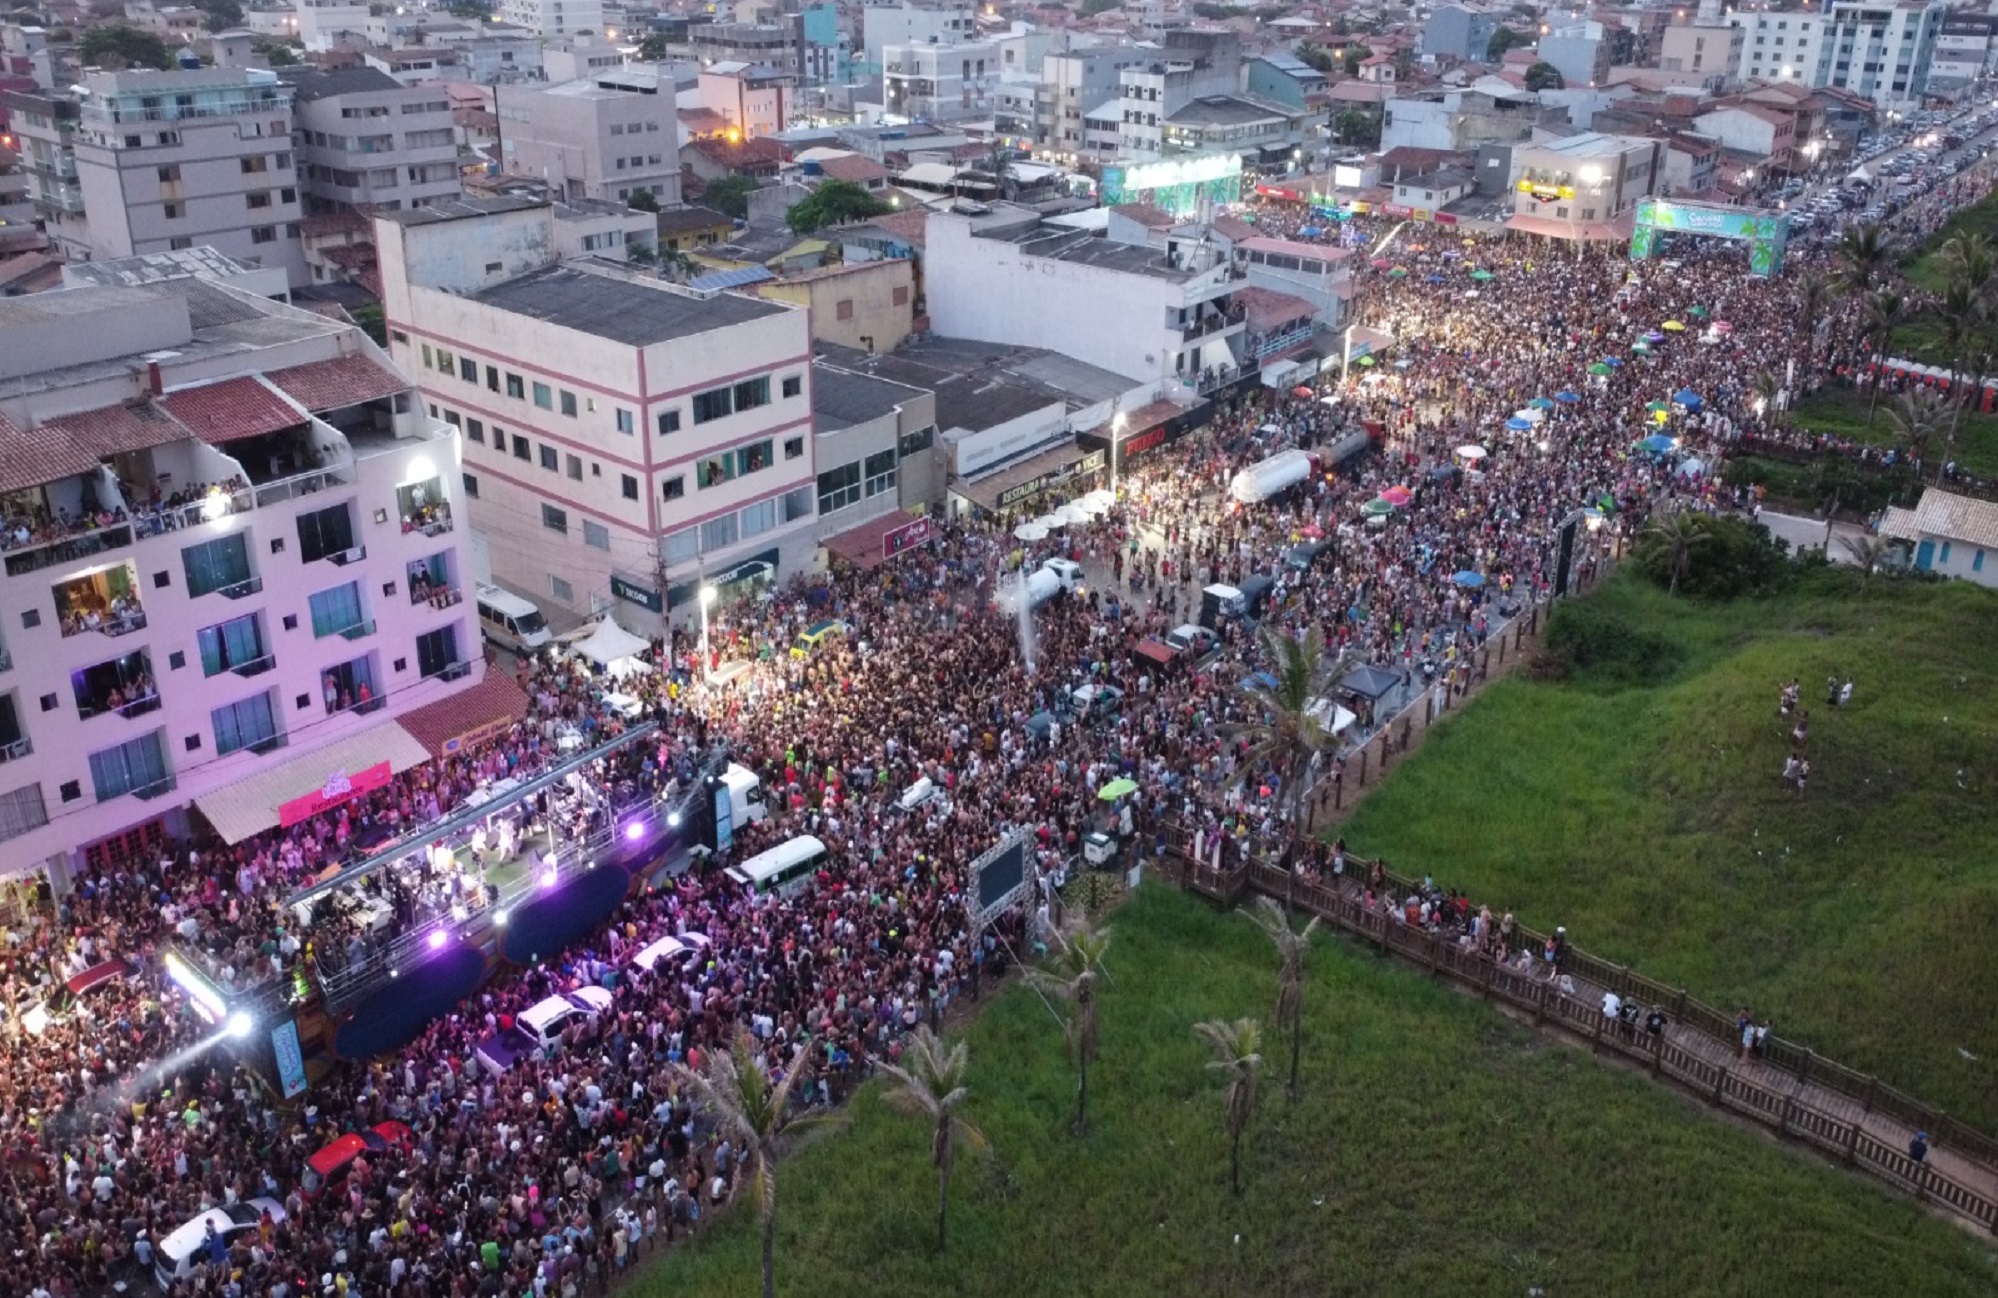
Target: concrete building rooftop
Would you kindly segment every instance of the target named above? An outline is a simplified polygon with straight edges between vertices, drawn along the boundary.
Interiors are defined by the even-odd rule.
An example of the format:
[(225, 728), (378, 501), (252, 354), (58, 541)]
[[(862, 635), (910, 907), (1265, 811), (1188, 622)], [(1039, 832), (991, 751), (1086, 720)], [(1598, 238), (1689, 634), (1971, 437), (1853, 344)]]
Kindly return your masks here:
[(812, 401), (815, 432), (822, 435), (881, 417), (920, 395), (922, 390), (878, 375), (857, 372), (820, 362), (813, 366)]
[(630, 346), (641, 347), (724, 328), (780, 314), (791, 308), (769, 301), (724, 293), (708, 298), (680, 292), (661, 284), (647, 283), (560, 266), (535, 271), (472, 296), (473, 301)]
[(878, 355), (822, 343), (818, 347), (819, 358), (856, 373), (935, 393), (937, 426), (942, 430), (963, 429), (975, 432), (994, 427), (1057, 402), (1073, 410), (1121, 396), (1138, 386), (1136, 381), (1043, 349), (956, 338), (929, 337), (908, 342), (891, 354)]

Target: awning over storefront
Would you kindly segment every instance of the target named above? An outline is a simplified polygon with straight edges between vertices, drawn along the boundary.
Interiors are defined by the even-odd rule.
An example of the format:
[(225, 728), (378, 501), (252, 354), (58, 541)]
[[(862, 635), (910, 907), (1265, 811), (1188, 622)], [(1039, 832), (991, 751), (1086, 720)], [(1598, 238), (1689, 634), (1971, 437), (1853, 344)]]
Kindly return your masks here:
[(529, 699), (508, 673), (488, 669), (479, 684), (405, 713), (398, 718), (398, 724), (433, 755), (442, 756), (460, 751), (504, 732), (526, 715)]
[(315, 797), (318, 808), (331, 808), (352, 795), (352, 784), (377, 767), (386, 766), (390, 774), (399, 773), (429, 760), (429, 750), (395, 721), (387, 721), (251, 774), (242, 780), (194, 800), (198, 809), (227, 844), (235, 845), (258, 833), (279, 826), (284, 805)]
[(822, 544), (828, 553), (863, 570), (872, 569), (891, 558), (928, 540), (933, 525), (930, 519), (895, 510), (876, 517), (823, 540)]
[(1098, 471), (1104, 467), (1105, 457), (1102, 451), (1085, 452), (1072, 443), (1040, 454), (973, 482), (956, 481), (951, 491), (982, 509), (1000, 512), (1026, 504), (1045, 491), (1063, 485), (1073, 478)]
[(1571, 241), (1617, 241), (1631, 238), (1634, 227), (1634, 212), (1626, 212), (1615, 220), (1595, 222), (1576, 222), (1541, 216), (1516, 214), (1506, 219), (1505, 226), (1508, 231)]

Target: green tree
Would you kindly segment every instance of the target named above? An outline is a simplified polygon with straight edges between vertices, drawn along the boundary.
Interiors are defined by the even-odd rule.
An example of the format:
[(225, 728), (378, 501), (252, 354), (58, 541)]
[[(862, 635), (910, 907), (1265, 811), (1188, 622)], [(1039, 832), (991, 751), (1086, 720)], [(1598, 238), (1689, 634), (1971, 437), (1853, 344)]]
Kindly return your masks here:
[(1377, 115), (1356, 107), (1350, 107), (1339, 112), (1333, 122), (1334, 135), (1341, 144), (1367, 148), (1378, 147), (1381, 134), (1381, 120)]
[(675, 1074), (691, 1089), (722, 1135), (734, 1144), (752, 1191), (762, 1229), (762, 1289), (764, 1298), (775, 1298), (774, 1260), (777, 1195), (775, 1147), (785, 1136), (829, 1122), (828, 1116), (790, 1112), (792, 1087), (806, 1074), (807, 1052), (802, 1045), (793, 1052), (780, 1080), (774, 1080), (766, 1065), (758, 1060), (759, 1048), (746, 1031), (738, 1031), (729, 1052), (710, 1051), (700, 1072), (675, 1064)]
[(1208, 1044), (1215, 1057), (1207, 1063), (1209, 1069), (1222, 1073), (1226, 1079), (1223, 1094), (1223, 1124), (1230, 1146), (1230, 1181), (1232, 1193), (1238, 1198), (1241, 1193), (1240, 1170), (1241, 1144), (1256, 1106), (1259, 1074), (1263, 1063), (1260, 1026), (1254, 1019), (1243, 1018), (1231, 1023), (1219, 1020), (1204, 1021), (1193, 1025), (1194, 1036)]
[(1669, 574), (1668, 594), (1676, 594), (1688, 570), (1694, 549), (1710, 540), (1704, 516), (1689, 510), (1677, 510), (1654, 519), (1645, 530), (1646, 536), (1656, 542), (1665, 552)]
[(1957, 409), (1933, 388), (1917, 387), (1899, 395), (1889, 410), (1889, 422), (1919, 474), (1928, 462), (1931, 448), (1937, 440), (1947, 440), (1957, 417)]
[(928, 1119), (932, 1125), (931, 1159), (938, 1172), (937, 1240), (939, 1251), (946, 1250), (950, 1183), (959, 1141), (981, 1153), (989, 1147), (986, 1135), (959, 1112), (970, 1094), (964, 1080), (968, 1069), (968, 1047), (962, 1040), (949, 1047), (925, 1024), (909, 1040), (903, 1054), (904, 1066), (882, 1063), (879, 1067), (898, 1084), (882, 1096), (887, 1103), (901, 1111)]
[(1065, 1036), (1079, 1071), (1074, 1129), (1078, 1135), (1086, 1128), (1089, 1068), (1097, 1054), (1099, 1044), (1097, 992), (1112, 934), (1109, 928), (1097, 928), (1081, 918), (1054, 934), (1055, 945), (1047, 967), (1027, 970), (1028, 981), (1042, 992), (1066, 1001), (1073, 1009), (1063, 1021)]
[(658, 200), (649, 189), (639, 189), (633, 193), (626, 203), (631, 209), (655, 214), (660, 210)]
[(489, 0), (451, 0), (446, 9), (452, 16), (475, 21), (485, 21), (492, 16), (493, 7)]
[(1842, 293), (1862, 295), (1871, 291), (1884, 272), (1891, 256), (1890, 250), (1884, 241), (1881, 227), (1876, 223), (1844, 227), (1835, 253), (1838, 266), (1834, 281)]
[(1807, 360), (1815, 359), (1817, 342), (1816, 336), (1817, 326), (1837, 290), (1834, 280), (1822, 274), (1807, 274), (1799, 281), (1798, 302), (1798, 326), (1804, 337), (1807, 350)]
[(1244, 782), (1266, 768), (1276, 770), (1279, 786), (1278, 810), (1285, 818), (1294, 820), (1315, 760), (1331, 738), (1314, 706), (1331, 694), (1332, 676), (1324, 661), (1325, 643), (1319, 628), (1312, 627), (1301, 640), (1266, 624), (1258, 633), (1273, 685), (1251, 678), (1241, 688), (1254, 719), (1235, 726), (1232, 733), (1248, 745), (1238, 764), (1236, 779)]
[(1321, 920), (1314, 915), (1301, 930), (1294, 929), (1284, 907), (1272, 897), (1261, 894), (1246, 914), (1271, 939), (1279, 958), (1278, 987), (1272, 1022), (1278, 1030), (1289, 1034), (1291, 1047), (1290, 1073), (1287, 1094), (1293, 1103), (1297, 1097), (1301, 1050), (1302, 1005), (1306, 980), (1305, 956)]
[(1552, 64), (1542, 61), (1529, 66), (1524, 75), (1525, 88), (1530, 91), (1557, 90), (1565, 88), (1565, 82), (1559, 70)]
[(1837, 511), (1842, 504), (1852, 499), (1861, 489), (1862, 483), (1844, 456), (1829, 455), (1820, 458), (1815, 464), (1811, 478), (1813, 493), (1824, 513), (1825, 519), (1824, 545), (1828, 554)]
[(253, 49), (273, 68), (296, 66), (300, 61), (293, 49), (285, 44), (268, 41), (253, 42)]
[(1080, 12), (1085, 17), (1093, 16), (1120, 7), (1121, 0), (1083, 0)]
[(651, 243), (641, 239), (633, 239), (625, 245), (625, 256), (629, 262), (640, 265), (651, 265), (661, 260)]
[(639, 44), (639, 57), (642, 62), (663, 62), (669, 58), (669, 42), (664, 34), (654, 32), (648, 35)]
[(1863, 597), (1867, 594), (1872, 576), (1889, 566), (1896, 548), (1893, 540), (1873, 535), (1840, 537), (1840, 544), (1860, 572), (1859, 594)]
[(1298, 59), (1323, 74), (1330, 76), (1335, 66), (1333, 55), (1325, 46), (1310, 42), (1305, 42), (1298, 47), (1297, 54)]
[(1494, 64), (1501, 62), (1506, 51), (1515, 48), (1530, 46), (1535, 43), (1532, 36), (1507, 26), (1500, 26), (1494, 32), (1485, 50), (1485, 61)]
[[(1872, 351), (1883, 361), (1892, 356), (1895, 336), (1899, 326), (1907, 319), (1907, 304), (1902, 295), (1891, 289), (1882, 289), (1865, 295), (1862, 336), (1870, 342)], [(1868, 413), (1868, 426), (1872, 426), (1879, 401), (1881, 385), (1875, 381), (1871, 386)]]
[(244, 20), (244, 11), (238, 0), (192, 0), (195, 6), (204, 12), (205, 24), (211, 32), (240, 28)]
[(348, 313), (356, 325), (381, 347), (385, 348), (389, 345), (384, 308), (378, 302), (355, 306)]
[(86, 65), (97, 66), (112, 70), (135, 68), (167, 69), (173, 66), (173, 61), (160, 37), (123, 25), (110, 25), (85, 31), (79, 43), (79, 54)]
[(1358, 77), (1363, 59), (1362, 53), (1356, 49), (1349, 49), (1346, 53), (1342, 62), (1343, 69), (1347, 77)]
[(805, 199), (791, 206), (786, 213), (786, 223), (798, 234), (808, 234), (827, 227), (886, 214), (890, 209), (887, 204), (856, 182), (834, 179), (824, 181)]
[(709, 182), (701, 199), (701, 204), (736, 219), (747, 219), (748, 195), (762, 187), (754, 177), (733, 173)]

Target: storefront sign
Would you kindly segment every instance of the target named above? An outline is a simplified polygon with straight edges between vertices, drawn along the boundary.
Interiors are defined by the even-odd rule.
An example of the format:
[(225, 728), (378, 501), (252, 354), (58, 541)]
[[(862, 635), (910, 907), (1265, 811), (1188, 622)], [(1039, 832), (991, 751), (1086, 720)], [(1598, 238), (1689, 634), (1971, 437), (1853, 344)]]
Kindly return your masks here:
[(1100, 471), (1105, 465), (1105, 452), (1097, 450), (1003, 491), (997, 498), (997, 507), (1003, 510), (1077, 477)]
[(363, 794), (385, 786), (390, 782), (393, 772), (389, 762), (383, 761), (351, 775), (342, 770), (333, 772), (322, 788), (281, 804), (279, 810), (281, 826), (288, 827)]
[(506, 716), (482, 724), (447, 740), (441, 746), (441, 753), (447, 755), (459, 752), (505, 733), (514, 723), (514, 717)]
[(671, 609), (695, 602), (700, 585), (704, 582), (714, 586), (726, 597), (741, 592), (730, 592), (727, 588), (738, 583), (755, 582), (766, 584), (774, 582), (780, 556), (780, 549), (772, 547), (737, 562), (729, 568), (709, 573), (704, 577), (669, 585), (666, 594), (666, 608)]
[(1396, 204), (1386, 204), (1383, 209), (1384, 214), (1391, 218), (1406, 218), (1412, 214), (1412, 209), (1404, 205)]
[(663, 611), (663, 600), (659, 591), (642, 586), (614, 572), (610, 578), (610, 587), (612, 595), (641, 606), (655, 613)]
[(906, 549), (921, 545), (929, 539), (932, 533), (932, 521), (926, 516), (885, 532), (882, 539), (882, 553), (884, 558), (893, 557)]
[(1134, 457), (1164, 444), (1167, 440), (1167, 429), (1162, 425), (1148, 431), (1125, 439), (1121, 444), (1120, 463), (1127, 464)]
[(296, 1020), (287, 1020), (271, 1030), (272, 1044), (283, 1097), (288, 1100), (304, 1092), (308, 1085)]

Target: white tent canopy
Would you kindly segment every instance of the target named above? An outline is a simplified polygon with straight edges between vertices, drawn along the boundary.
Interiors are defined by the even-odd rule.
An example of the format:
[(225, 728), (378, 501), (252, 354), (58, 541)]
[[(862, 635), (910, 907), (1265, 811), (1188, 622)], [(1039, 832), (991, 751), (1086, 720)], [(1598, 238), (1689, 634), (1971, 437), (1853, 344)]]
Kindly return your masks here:
[(650, 650), (650, 642), (622, 628), (612, 616), (605, 616), (589, 634), (573, 646), (574, 652), (617, 674), (625, 674), (619, 669), (625, 660), (637, 660), (633, 667), (643, 667), (642, 656)]

